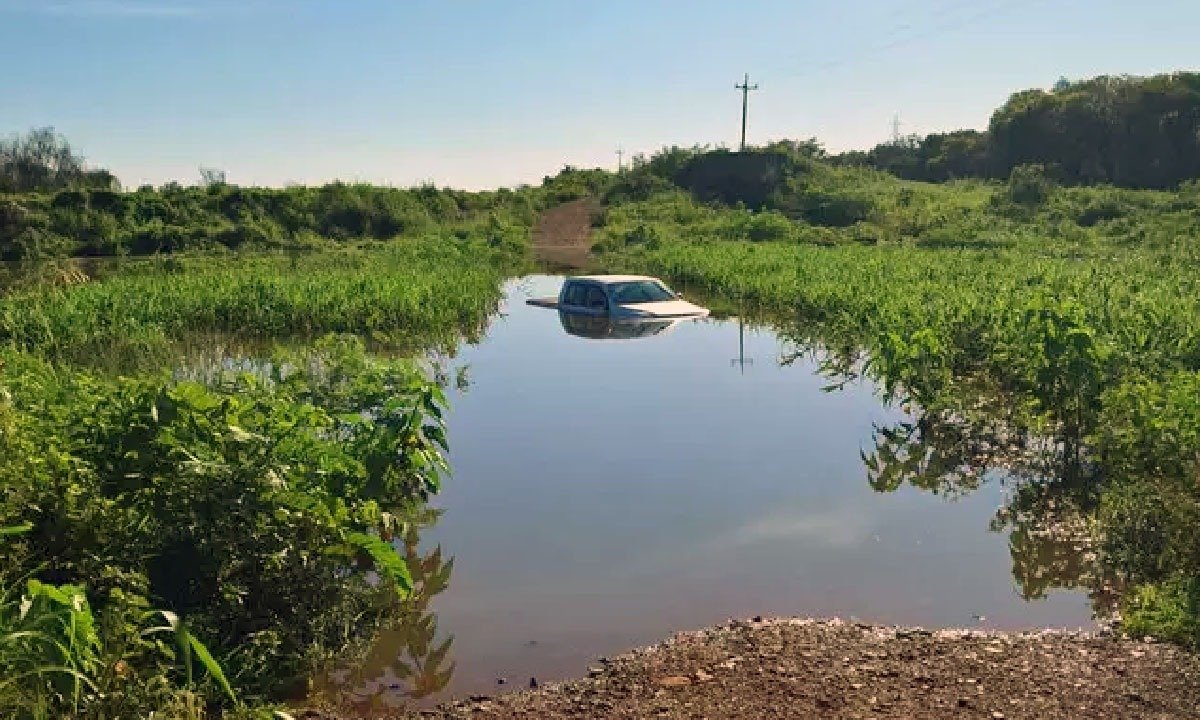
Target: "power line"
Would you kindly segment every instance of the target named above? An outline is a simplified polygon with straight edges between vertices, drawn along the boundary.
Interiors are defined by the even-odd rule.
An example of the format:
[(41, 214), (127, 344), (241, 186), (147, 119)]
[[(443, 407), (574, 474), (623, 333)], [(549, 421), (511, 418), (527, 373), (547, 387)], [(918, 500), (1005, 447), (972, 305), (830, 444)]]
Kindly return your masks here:
[(747, 119), (748, 97), (749, 92), (758, 89), (758, 84), (750, 85), (748, 73), (745, 73), (743, 84), (735, 84), (735, 89), (741, 90), (743, 96), (741, 133), (740, 150), (744, 151), (746, 146), (746, 133)]

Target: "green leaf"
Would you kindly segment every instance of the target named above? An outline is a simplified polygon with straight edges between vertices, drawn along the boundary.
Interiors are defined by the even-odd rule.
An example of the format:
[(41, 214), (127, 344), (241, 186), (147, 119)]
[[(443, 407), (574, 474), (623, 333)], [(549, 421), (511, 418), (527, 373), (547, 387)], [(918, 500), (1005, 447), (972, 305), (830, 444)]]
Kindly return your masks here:
[(393, 584), (401, 595), (407, 595), (412, 589), (412, 581), (408, 566), (392, 545), (375, 536), (359, 532), (352, 532), (347, 534), (346, 539), (351, 545), (367, 554), (373, 562), (375, 570), (382, 576)]
[(20, 535), (31, 531), (34, 527), (32, 523), (25, 523), (15, 526), (0, 526), (0, 537), (6, 537)]
[(191, 649), (209, 674), (218, 684), (230, 699), (236, 703), (237, 698), (222, 669), (202, 642), (188, 631), (187, 636)]

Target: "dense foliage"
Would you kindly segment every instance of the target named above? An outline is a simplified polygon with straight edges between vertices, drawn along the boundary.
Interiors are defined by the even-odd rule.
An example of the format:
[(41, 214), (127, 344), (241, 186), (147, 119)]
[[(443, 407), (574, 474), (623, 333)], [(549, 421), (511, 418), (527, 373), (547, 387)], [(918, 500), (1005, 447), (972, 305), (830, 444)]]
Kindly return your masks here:
[(513, 229), (531, 225), (536, 201), (532, 193), (502, 190), (491, 193), (470, 193), (426, 187), (403, 189), (336, 183), (316, 188), (297, 187), (284, 189), (246, 188), (222, 184), (199, 187), (166, 186), (158, 189), (146, 187), (130, 193), (96, 189), (0, 196), (0, 260), (26, 260), (70, 256), (114, 256), (250, 248), (261, 249), (321, 245), (333, 241), (364, 238), (385, 239), (454, 226), (471, 228), (488, 223), (499, 237)]
[(116, 189), (116, 178), (106, 170), (90, 170), (86, 168), (83, 159), (75, 154), (67, 140), (50, 128), (39, 128), (26, 134), (0, 140), (0, 193), (16, 193), (36, 191), (54, 191), (69, 188), (107, 190)]
[(846, 153), (841, 162), (866, 164), (909, 179), (936, 182), (965, 177), (1005, 178), (1018, 166), (1030, 164), (1046, 165), (1059, 180), (1071, 184), (1107, 183), (1125, 187), (1168, 189), (1200, 176), (1200, 73), (1181, 72), (1150, 77), (1104, 76), (1078, 82), (1061, 82), (1050, 90), (1033, 89), (1014, 94), (993, 114), (986, 132), (963, 131), (908, 137), (879, 145), (868, 152)]
[[(241, 697), (274, 695), (346, 645), (367, 637), (389, 618), (413, 585), (408, 566), (388, 542), (440, 482), (446, 438), (441, 418), (445, 400), (439, 387), (410, 365), (369, 359), (358, 342), (333, 339), (303, 353), (281, 355), (251, 370), (220, 373), (203, 383), (156, 376), (125, 380), (62, 370), (21, 354), (5, 354), (2, 370), (5, 459), (0, 495), (0, 526), (26, 525), (28, 531), (0, 546), (0, 566), (17, 576), (28, 574), (89, 599), (98, 616), (90, 643), (94, 666), (75, 668), (93, 684), (118, 662), (125, 668), (80, 716), (110, 717), (115, 704), (169, 672), (141, 657), (148, 649), (109, 636), (127, 635), (148, 606), (170, 608), (206, 644)], [(45, 696), (51, 707), (74, 701), (61, 694)]]

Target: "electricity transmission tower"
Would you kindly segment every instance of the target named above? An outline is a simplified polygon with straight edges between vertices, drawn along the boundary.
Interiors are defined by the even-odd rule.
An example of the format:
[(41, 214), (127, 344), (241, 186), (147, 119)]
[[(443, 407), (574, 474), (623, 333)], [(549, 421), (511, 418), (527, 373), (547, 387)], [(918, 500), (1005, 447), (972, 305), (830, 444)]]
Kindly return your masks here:
[(901, 125), (900, 114), (896, 113), (893, 117), (892, 122), (892, 140), (894, 144), (898, 144), (901, 139), (901, 135), (900, 131)]
[(735, 84), (735, 89), (741, 90), (743, 96), (741, 133), (740, 150), (744, 151), (746, 146), (746, 135), (748, 96), (750, 91), (759, 89), (757, 84), (750, 85), (749, 77), (748, 73), (745, 73), (743, 84)]
[(618, 173), (622, 173), (624, 168), (623, 161), (624, 151), (622, 146), (618, 146), (617, 150), (615, 151), (618, 157)]

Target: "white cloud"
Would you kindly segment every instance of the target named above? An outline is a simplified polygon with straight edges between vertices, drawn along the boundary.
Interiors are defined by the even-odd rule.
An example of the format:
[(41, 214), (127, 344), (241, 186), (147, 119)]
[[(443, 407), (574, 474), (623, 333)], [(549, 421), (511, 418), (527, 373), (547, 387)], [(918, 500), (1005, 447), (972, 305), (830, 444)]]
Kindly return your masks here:
[(826, 510), (774, 514), (759, 518), (736, 529), (718, 540), (717, 544), (726, 547), (746, 547), (768, 542), (789, 541), (802, 541), (829, 547), (852, 547), (862, 543), (869, 538), (873, 518), (867, 516), (861, 508), (835, 508)]

